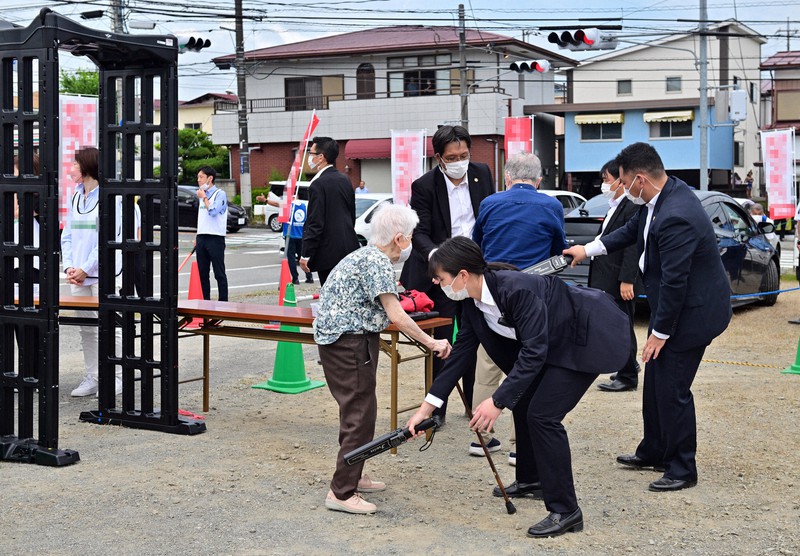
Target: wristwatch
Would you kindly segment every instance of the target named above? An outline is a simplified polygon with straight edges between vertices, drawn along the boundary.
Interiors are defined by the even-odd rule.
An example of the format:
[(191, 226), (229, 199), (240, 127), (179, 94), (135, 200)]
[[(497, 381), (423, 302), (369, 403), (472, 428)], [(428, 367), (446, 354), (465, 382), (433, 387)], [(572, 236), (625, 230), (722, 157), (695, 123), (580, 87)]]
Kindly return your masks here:
[(503, 409), (505, 409), (505, 406), (492, 397), (492, 400), (495, 407), (502, 410)]

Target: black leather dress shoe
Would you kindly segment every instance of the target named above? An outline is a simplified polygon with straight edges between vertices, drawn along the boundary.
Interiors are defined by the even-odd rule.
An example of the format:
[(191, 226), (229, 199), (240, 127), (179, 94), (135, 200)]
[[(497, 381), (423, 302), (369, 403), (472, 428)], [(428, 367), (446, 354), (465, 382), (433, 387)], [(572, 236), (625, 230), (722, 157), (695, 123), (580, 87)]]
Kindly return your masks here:
[(663, 465), (650, 463), (635, 455), (623, 455), (616, 458), (616, 462), (625, 466), (637, 469), (651, 469), (662, 473), (665, 469)]
[[(506, 494), (511, 498), (520, 498), (529, 495), (536, 499), (542, 499), (541, 482), (529, 483), (519, 483), (516, 481), (505, 487)], [(502, 493), (497, 485), (493, 490), (493, 496), (498, 497), (502, 497)]]
[(527, 536), (537, 538), (558, 536), (568, 532), (578, 532), (583, 530), (583, 519), (581, 510), (579, 508), (570, 514), (565, 514), (551, 513), (544, 519), (528, 529)]
[(601, 383), (597, 386), (600, 390), (612, 392), (618, 392), (633, 391), (637, 390), (637, 385), (631, 385), (616, 379), (614, 379), (610, 382), (606, 383)]
[(648, 490), (657, 492), (666, 491), (675, 491), (696, 486), (698, 480), (686, 480), (672, 479), (665, 477), (663, 477), (649, 484)]

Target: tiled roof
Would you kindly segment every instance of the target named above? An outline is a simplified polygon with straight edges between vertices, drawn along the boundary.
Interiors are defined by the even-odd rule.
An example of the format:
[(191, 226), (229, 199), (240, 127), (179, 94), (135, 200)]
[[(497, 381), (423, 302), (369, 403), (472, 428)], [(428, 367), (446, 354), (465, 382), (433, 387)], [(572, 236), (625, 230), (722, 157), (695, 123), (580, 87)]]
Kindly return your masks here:
[(784, 68), (788, 69), (793, 68), (800, 68), (800, 51), (782, 51), (771, 56), (760, 64), (760, 69), (764, 70), (769, 69), (777, 69)]
[[(411, 25), (377, 28), (336, 35), (245, 52), (245, 57), (249, 60), (274, 60), (292, 58), (312, 58), (347, 55), (432, 49), (439, 47), (450, 49), (457, 48), (459, 44), (459, 31), (457, 27), (440, 27)], [(496, 51), (505, 46), (543, 55), (552, 60), (559, 60), (569, 65), (577, 65), (573, 60), (548, 50), (505, 36), (489, 32), (467, 29), (465, 35), (467, 45), (486, 47), (492, 42)], [(235, 62), (235, 54), (214, 58), (215, 64)]]

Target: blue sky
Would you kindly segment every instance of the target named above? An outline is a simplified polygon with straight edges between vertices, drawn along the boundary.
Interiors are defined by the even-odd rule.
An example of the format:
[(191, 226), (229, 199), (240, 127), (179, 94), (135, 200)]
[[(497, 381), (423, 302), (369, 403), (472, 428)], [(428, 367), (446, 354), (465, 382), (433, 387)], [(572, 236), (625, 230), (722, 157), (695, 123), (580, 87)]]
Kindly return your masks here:
[[(601, 0), (590, 3), (561, 1), (557, 8), (548, 3), (517, 0), (473, 0), (464, 2), (468, 27), (489, 31), (522, 39), (524, 34), (530, 42), (555, 51), (555, 46), (547, 43), (543, 26), (621, 24), (620, 38), (640, 42), (666, 33), (685, 31), (698, 25), (699, 2), (686, 0), (640, 1), (636, 0)], [(457, 25), (458, 2), (434, 2), (422, 0), (345, 0), (273, 2), (257, 0), (243, 0), (245, 14), (261, 19), (245, 22), (245, 49), (249, 50), (367, 28), (398, 24)], [(179, 62), (180, 100), (188, 100), (207, 92), (236, 91), (236, 80), (234, 71), (219, 72), (209, 60), (235, 51), (234, 33), (220, 27), (233, 28), (233, 0), (218, 0), (210, 4), (187, 0), (120, 0), (127, 4), (127, 22), (151, 22), (156, 25), (153, 31), (129, 30), (133, 33), (180, 34), (202, 34), (212, 41), (212, 47), (199, 53), (181, 54)], [(708, 0), (708, 15), (710, 20), (738, 19), (769, 39), (762, 49), (763, 58), (786, 47), (787, 14), (798, 14), (799, 0), (747, 0), (739, 2)], [(90, 27), (107, 30), (112, 26), (110, 17), (88, 21), (79, 18), (81, 12), (108, 8), (110, 0), (91, 0), (83, 2), (74, 0), (0, 0), (0, 19), (27, 26), (44, 5)], [(796, 15), (789, 25), (793, 38), (790, 47), (800, 51), (800, 18)], [(61, 58), (63, 68), (90, 67), (89, 62), (66, 55)]]

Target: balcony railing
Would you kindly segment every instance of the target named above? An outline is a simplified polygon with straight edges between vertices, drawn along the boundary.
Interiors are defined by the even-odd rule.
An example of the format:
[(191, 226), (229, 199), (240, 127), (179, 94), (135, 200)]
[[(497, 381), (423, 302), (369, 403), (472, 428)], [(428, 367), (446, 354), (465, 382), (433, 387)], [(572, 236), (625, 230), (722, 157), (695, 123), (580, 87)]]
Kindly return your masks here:
[[(448, 95), (459, 95), (458, 86), (453, 89), (446, 89), (418, 92), (414, 94), (406, 93), (402, 95), (395, 93), (368, 93), (321, 95), (294, 97), (284, 97), (251, 99), (247, 99), (247, 112), (254, 113), (311, 110), (327, 110), (331, 101), (353, 101), (370, 99), (407, 98), (411, 97), (420, 98)], [(214, 104), (214, 114), (238, 112), (239, 103), (217, 99)], [(493, 93), (505, 94), (505, 89), (501, 87), (474, 87), (470, 89), (470, 94)]]

